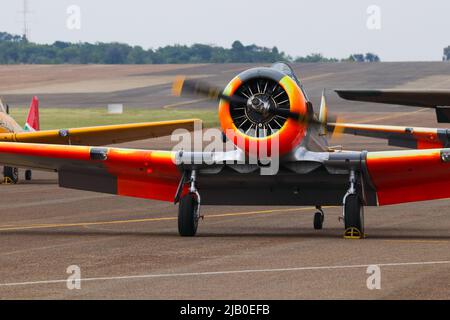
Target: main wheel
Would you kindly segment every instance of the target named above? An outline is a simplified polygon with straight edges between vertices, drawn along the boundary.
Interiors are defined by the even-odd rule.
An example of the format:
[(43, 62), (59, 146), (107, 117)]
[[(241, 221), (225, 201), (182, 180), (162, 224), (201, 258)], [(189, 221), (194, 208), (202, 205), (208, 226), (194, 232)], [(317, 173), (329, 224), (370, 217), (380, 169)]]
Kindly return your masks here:
[(181, 236), (193, 236), (196, 234), (198, 225), (198, 217), (197, 213), (198, 207), (198, 203), (197, 198), (195, 194), (190, 193), (182, 197), (179, 204), (178, 223), (178, 231)]
[(32, 171), (30, 170), (26, 170), (25, 173), (25, 180), (29, 181), (32, 180)]
[(346, 197), (345, 201), (344, 214), (345, 229), (353, 228), (358, 230), (362, 235), (363, 231), (363, 226), (362, 222), (363, 222), (362, 214), (363, 214), (361, 201), (358, 195), (354, 194), (351, 194)]
[(5, 178), (9, 178), (10, 179), (12, 183), (16, 184), (17, 183), (19, 179), (18, 174), (18, 169), (14, 167), (5, 166), (3, 172)]
[(323, 226), (324, 216), (322, 212), (316, 212), (314, 215), (314, 224), (313, 222), (314, 228), (315, 230), (319, 230), (322, 229)]

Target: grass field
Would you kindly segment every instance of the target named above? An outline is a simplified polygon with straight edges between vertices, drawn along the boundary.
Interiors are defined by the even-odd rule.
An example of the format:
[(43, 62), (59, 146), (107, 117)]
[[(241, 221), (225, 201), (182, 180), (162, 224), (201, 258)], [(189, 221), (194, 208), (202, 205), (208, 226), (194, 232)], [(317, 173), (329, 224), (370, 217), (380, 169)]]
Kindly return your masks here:
[[(131, 108), (125, 109), (123, 114), (108, 114), (106, 108), (40, 108), (40, 120), (41, 130), (63, 128), (69, 128), (91, 126), (145, 122), (182, 119), (193, 118), (197, 118), (202, 119), (206, 127), (218, 126), (218, 116), (216, 110), (184, 109), (180, 110), (168, 109), (154, 109), (150, 110), (143, 108)], [(29, 108), (12, 108), (11, 115), (21, 126), (24, 125)]]

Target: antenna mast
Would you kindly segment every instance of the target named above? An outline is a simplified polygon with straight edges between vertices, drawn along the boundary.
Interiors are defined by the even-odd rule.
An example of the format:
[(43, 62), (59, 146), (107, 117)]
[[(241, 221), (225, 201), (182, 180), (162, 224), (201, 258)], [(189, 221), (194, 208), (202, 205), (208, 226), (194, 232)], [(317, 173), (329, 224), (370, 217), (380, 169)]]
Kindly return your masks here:
[(23, 37), (26, 39), (30, 38), (29, 37), (29, 31), (28, 18), (28, 14), (30, 13), (28, 4), (28, 0), (23, 0), (23, 11), (21, 12), (23, 16)]

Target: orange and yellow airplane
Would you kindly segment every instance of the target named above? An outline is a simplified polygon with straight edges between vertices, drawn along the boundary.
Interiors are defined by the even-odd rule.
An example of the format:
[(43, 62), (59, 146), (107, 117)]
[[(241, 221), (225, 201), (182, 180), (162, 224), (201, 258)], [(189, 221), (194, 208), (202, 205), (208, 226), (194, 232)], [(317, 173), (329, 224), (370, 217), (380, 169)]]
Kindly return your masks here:
[[(119, 125), (114, 125), (48, 130), (44, 130), (40, 131), (39, 114), (39, 101), (36, 96), (32, 98), (27, 119), (23, 129), (9, 114), (9, 105), (4, 105), (0, 99), (0, 142), (18, 142), (58, 144), (73, 145), (91, 145), (98, 146), (126, 142), (169, 135), (177, 128), (182, 128), (193, 131), (195, 119), (155, 122), (149, 122)], [(3, 166), (4, 182), (9, 183), (17, 183), (19, 179), (18, 170), (16, 166)], [(32, 171), (28, 168), (25, 172), (25, 180), (31, 180), (32, 176)]]
[[(318, 210), (314, 216), (314, 229), (321, 229), (324, 221), (323, 205), (342, 205), (342, 218), (346, 237), (364, 238), (364, 207), (446, 198), (450, 198), (450, 163), (449, 132), (441, 129), (347, 124), (336, 122), (328, 114), (324, 97), (319, 110), (314, 109), (298, 79), (287, 64), (277, 63), (269, 67), (253, 68), (238, 75), (222, 90), (194, 80), (178, 80), (173, 87), (178, 94), (202, 95), (219, 101), (219, 117), (223, 134), (234, 147), (230, 150), (188, 150), (181, 148), (171, 151), (139, 150), (120, 148), (47, 144), (51, 142), (68, 142), (67, 137), (58, 130), (42, 135), (40, 139), (16, 139), (23, 142), (40, 142), (40, 144), (8, 142), (0, 143), (0, 163), (12, 166), (53, 170), (58, 173), (60, 186), (70, 188), (178, 203), (178, 229), (181, 236), (192, 236), (196, 234), (200, 216), (200, 205), (279, 205), (316, 206)], [(437, 92), (367, 91), (356, 92), (342, 90), (338, 93), (349, 99), (374, 101), (414, 105), (415, 101), (427, 107), (450, 104), (450, 100), (439, 96)], [(336, 131), (386, 139), (391, 144), (413, 149), (377, 152), (336, 150), (327, 145), (327, 135)], [(114, 141), (107, 130), (100, 130), (93, 136), (78, 135), (78, 144), (92, 144), (91, 138), (104, 139), (98, 142), (106, 143)], [(438, 109), (438, 115), (444, 120), (448, 110)], [(82, 129), (84, 133), (92, 133), (92, 129)], [(23, 133), (24, 137), (32, 137), (33, 133)]]

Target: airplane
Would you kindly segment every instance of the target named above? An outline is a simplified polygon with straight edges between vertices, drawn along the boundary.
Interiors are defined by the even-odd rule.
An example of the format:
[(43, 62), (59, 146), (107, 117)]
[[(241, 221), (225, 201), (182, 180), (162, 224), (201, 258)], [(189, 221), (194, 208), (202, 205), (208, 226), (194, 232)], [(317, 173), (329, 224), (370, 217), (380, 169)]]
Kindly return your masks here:
[[(175, 81), (173, 89), (176, 94), (201, 96), (219, 102), (218, 114), (225, 142), (234, 145), (233, 149), (224, 151), (156, 150), (141, 150), (122, 148), (21, 143), (5, 142), (0, 144), (0, 164), (52, 170), (58, 173), (60, 187), (172, 202), (178, 205), (178, 231), (181, 236), (195, 236), (198, 228), (201, 205), (269, 205), (314, 206), (318, 209), (314, 214), (313, 229), (322, 229), (324, 221), (323, 206), (342, 206), (342, 218), (345, 238), (364, 239), (364, 207), (389, 205), (410, 202), (449, 198), (450, 164), (449, 131), (444, 129), (341, 123), (329, 113), (324, 95), (319, 110), (315, 110), (301, 83), (289, 65), (281, 62), (268, 67), (251, 68), (235, 76), (223, 90), (198, 80), (180, 78)], [(329, 135), (339, 132), (387, 139), (388, 144), (411, 148), (405, 150), (383, 151), (350, 151), (328, 146)], [(410, 104), (411, 94), (393, 93), (395, 98), (385, 91), (375, 94), (370, 91), (338, 90), (338, 94), (354, 100), (383, 96), (388, 102)], [(441, 99), (434, 104), (430, 102), (437, 97), (436, 92), (416, 92), (412, 95), (426, 101), (425, 106), (432, 107), (450, 105), (449, 99)], [(271, 163), (279, 160), (279, 169), (269, 174), (263, 173)], [(258, 152), (268, 145), (278, 147), (270, 147), (265, 158)]]
[[(39, 102), (38, 97), (34, 96), (31, 102), (26, 122), (24, 128), (21, 128), (20, 126), (9, 114), (10, 109), (8, 103), (5, 108), (0, 98), (0, 137), (3, 133), (16, 132), (30, 132), (39, 131)], [(18, 183), (18, 168), (14, 167), (4, 166), (3, 171), (4, 179), (4, 183)], [(32, 180), (32, 171), (28, 169), (25, 172), (25, 180)]]
[[(23, 128), (9, 115), (10, 108), (8, 104), (4, 105), (0, 98), (0, 143), (3, 141), (59, 144), (78, 145), (82, 144), (99, 145), (103, 145), (134, 141), (164, 136), (171, 134), (176, 128), (183, 128), (190, 131), (194, 130), (194, 124), (197, 119), (192, 119), (169, 121), (136, 123), (124, 125), (112, 125), (51, 130), (44, 130), (40, 131), (39, 112), (39, 101), (38, 97), (34, 96), (31, 101), (29, 111), (26, 122)], [(20, 180), (17, 166), (4, 166), (3, 172), (4, 176), (3, 184), (16, 184)], [(30, 168), (25, 171), (25, 180), (32, 180), (32, 172)]]

